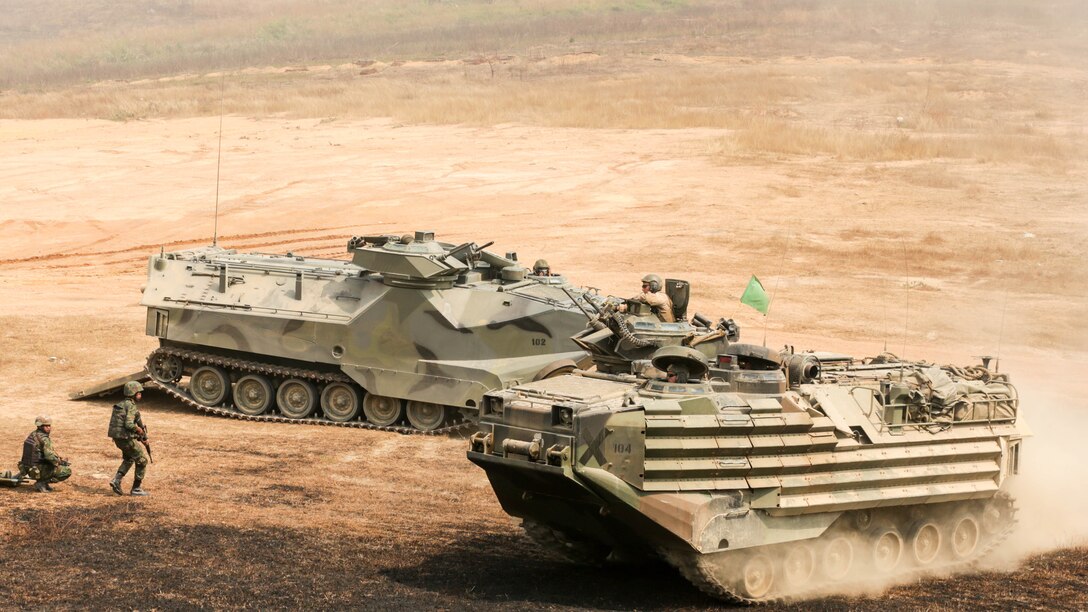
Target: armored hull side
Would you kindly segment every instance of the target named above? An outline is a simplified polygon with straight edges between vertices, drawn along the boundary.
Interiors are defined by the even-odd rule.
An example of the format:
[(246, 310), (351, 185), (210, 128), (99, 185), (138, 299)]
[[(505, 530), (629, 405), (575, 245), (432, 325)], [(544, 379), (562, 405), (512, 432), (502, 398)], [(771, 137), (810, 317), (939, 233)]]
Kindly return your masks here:
[[(142, 304), (148, 308), (147, 333), (160, 339), (161, 348), (148, 358), (151, 376), (183, 399), (200, 407), (252, 417), (365, 422), (373, 426), (398, 428), (405, 420), (416, 429), (431, 431), (457, 425), (464, 412), (471, 417), (485, 391), (531, 380), (550, 367), (568, 367), (586, 354), (568, 337), (584, 327), (586, 317), (573, 300), (583, 300), (584, 292), (568, 285), (561, 277), (533, 278), (508, 260), (490, 255), (498, 267), (470, 256), (472, 249), (461, 251), (467, 262), (447, 255), (452, 248), (427, 236), (389, 248), (385, 243), (354, 242), (354, 250), (381, 250), (383, 273), (351, 262), (280, 255), (241, 254), (215, 247), (152, 257)], [(402, 265), (415, 259), (435, 270)]]

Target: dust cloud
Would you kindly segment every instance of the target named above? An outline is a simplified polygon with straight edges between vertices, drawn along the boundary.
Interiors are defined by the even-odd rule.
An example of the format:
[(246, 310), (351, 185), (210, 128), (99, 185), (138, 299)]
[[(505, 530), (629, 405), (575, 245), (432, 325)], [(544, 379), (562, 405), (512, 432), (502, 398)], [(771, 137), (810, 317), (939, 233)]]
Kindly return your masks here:
[(1088, 523), (1084, 519), (1084, 509), (1088, 504), (1088, 458), (1085, 453), (1085, 442), (1088, 435), (1088, 409), (1082, 404), (1072, 403), (1069, 396), (1050, 391), (1036, 380), (1019, 383), (1022, 415), (1032, 435), (1024, 443), (1021, 454), (1020, 473), (1011, 483), (1010, 490), (1018, 502), (1017, 527), (1005, 545), (986, 560), (986, 564), (1008, 569), (1028, 555), (1051, 549), (1088, 545)]

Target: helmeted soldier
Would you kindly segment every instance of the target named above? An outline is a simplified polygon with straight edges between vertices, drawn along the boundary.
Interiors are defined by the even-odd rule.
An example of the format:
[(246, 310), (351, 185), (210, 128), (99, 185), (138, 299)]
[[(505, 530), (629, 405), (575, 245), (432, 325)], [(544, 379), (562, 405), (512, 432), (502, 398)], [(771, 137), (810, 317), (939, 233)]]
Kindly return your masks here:
[(50, 435), (53, 421), (47, 416), (40, 416), (35, 419), (36, 429), (30, 433), (24, 442), (22, 457), (19, 463), (20, 473), (19, 480), (25, 474), (36, 480), (34, 487), (35, 492), (52, 492), (51, 483), (57, 483), (65, 480), (72, 474), (67, 460), (60, 457), (55, 452)]
[(548, 263), (545, 259), (539, 259), (534, 263), (533, 270), (533, 275), (538, 276), (551, 276), (550, 267)]
[(647, 274), (642, 279), (642, 292), (631, 300), (648, 304), (655, 315), (663, 322), (675, 322), (675, 316), (671, 299), (662, 291), (663, 285), (661, 277), (655, 274)]
[(706, 356), (690, 347), (670, 345), (657, 349), (651, 357), (651, 365), (656, 369), (665, 371), (667, 383), (686, 384), (701, 382), (709, 372)]
[(142, 398), (143, 385), (136, 381), (130, 381), (124, 384), (125, 399), (113, 407), (109, 427), (108, 435), (122, 452), (123, 460), (110, 486), (115, 494), (124, 495), (120, 484), (134, 464), (136, 467), (133, 485), (130, 494), (134, 496), (145, 496), (149, 494), (141, 488), (148, 462), (140, 441), (147, 440), (147, 432), (136, 403)]
[(690, 373), (688, 368), (682, 364), (674, 364), (668, 366), (666, 374), (666, 380), (671, 383), (676, 383), (685, 384), (689, 382)]

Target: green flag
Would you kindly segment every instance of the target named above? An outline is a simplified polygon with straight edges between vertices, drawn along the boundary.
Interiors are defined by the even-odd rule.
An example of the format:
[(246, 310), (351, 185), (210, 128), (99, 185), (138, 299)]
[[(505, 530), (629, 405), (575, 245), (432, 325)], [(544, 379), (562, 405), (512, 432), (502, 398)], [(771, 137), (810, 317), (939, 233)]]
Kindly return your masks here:
[(753, 274), (740, 299), (741, 303), (748, 305), (766, 315), (768, 311), (770, 300), (758, 278)]

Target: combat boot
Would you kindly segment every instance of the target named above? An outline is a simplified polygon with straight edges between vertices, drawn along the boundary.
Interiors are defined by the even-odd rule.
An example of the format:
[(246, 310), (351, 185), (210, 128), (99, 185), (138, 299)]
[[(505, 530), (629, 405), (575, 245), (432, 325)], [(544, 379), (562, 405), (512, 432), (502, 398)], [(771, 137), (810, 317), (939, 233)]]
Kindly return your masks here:
[(110, 487), (115, 494), (120, 496), (123, 495), (123, 491), (121, 487), (121, 481), (124, 475), (119, 471), (115, 476), (113, 480), (109, 482)]
[(48, 483), (44, 481), (37, 481), (34, 486), (34, 492), (45, 493), (51, 492), (51, 489), (48, 487)]
[(132, 496), (147, 496), (150, 494), (141, 488), (142, 481), (137, 480), (133, 483), (133, 487), (129, 494)]

